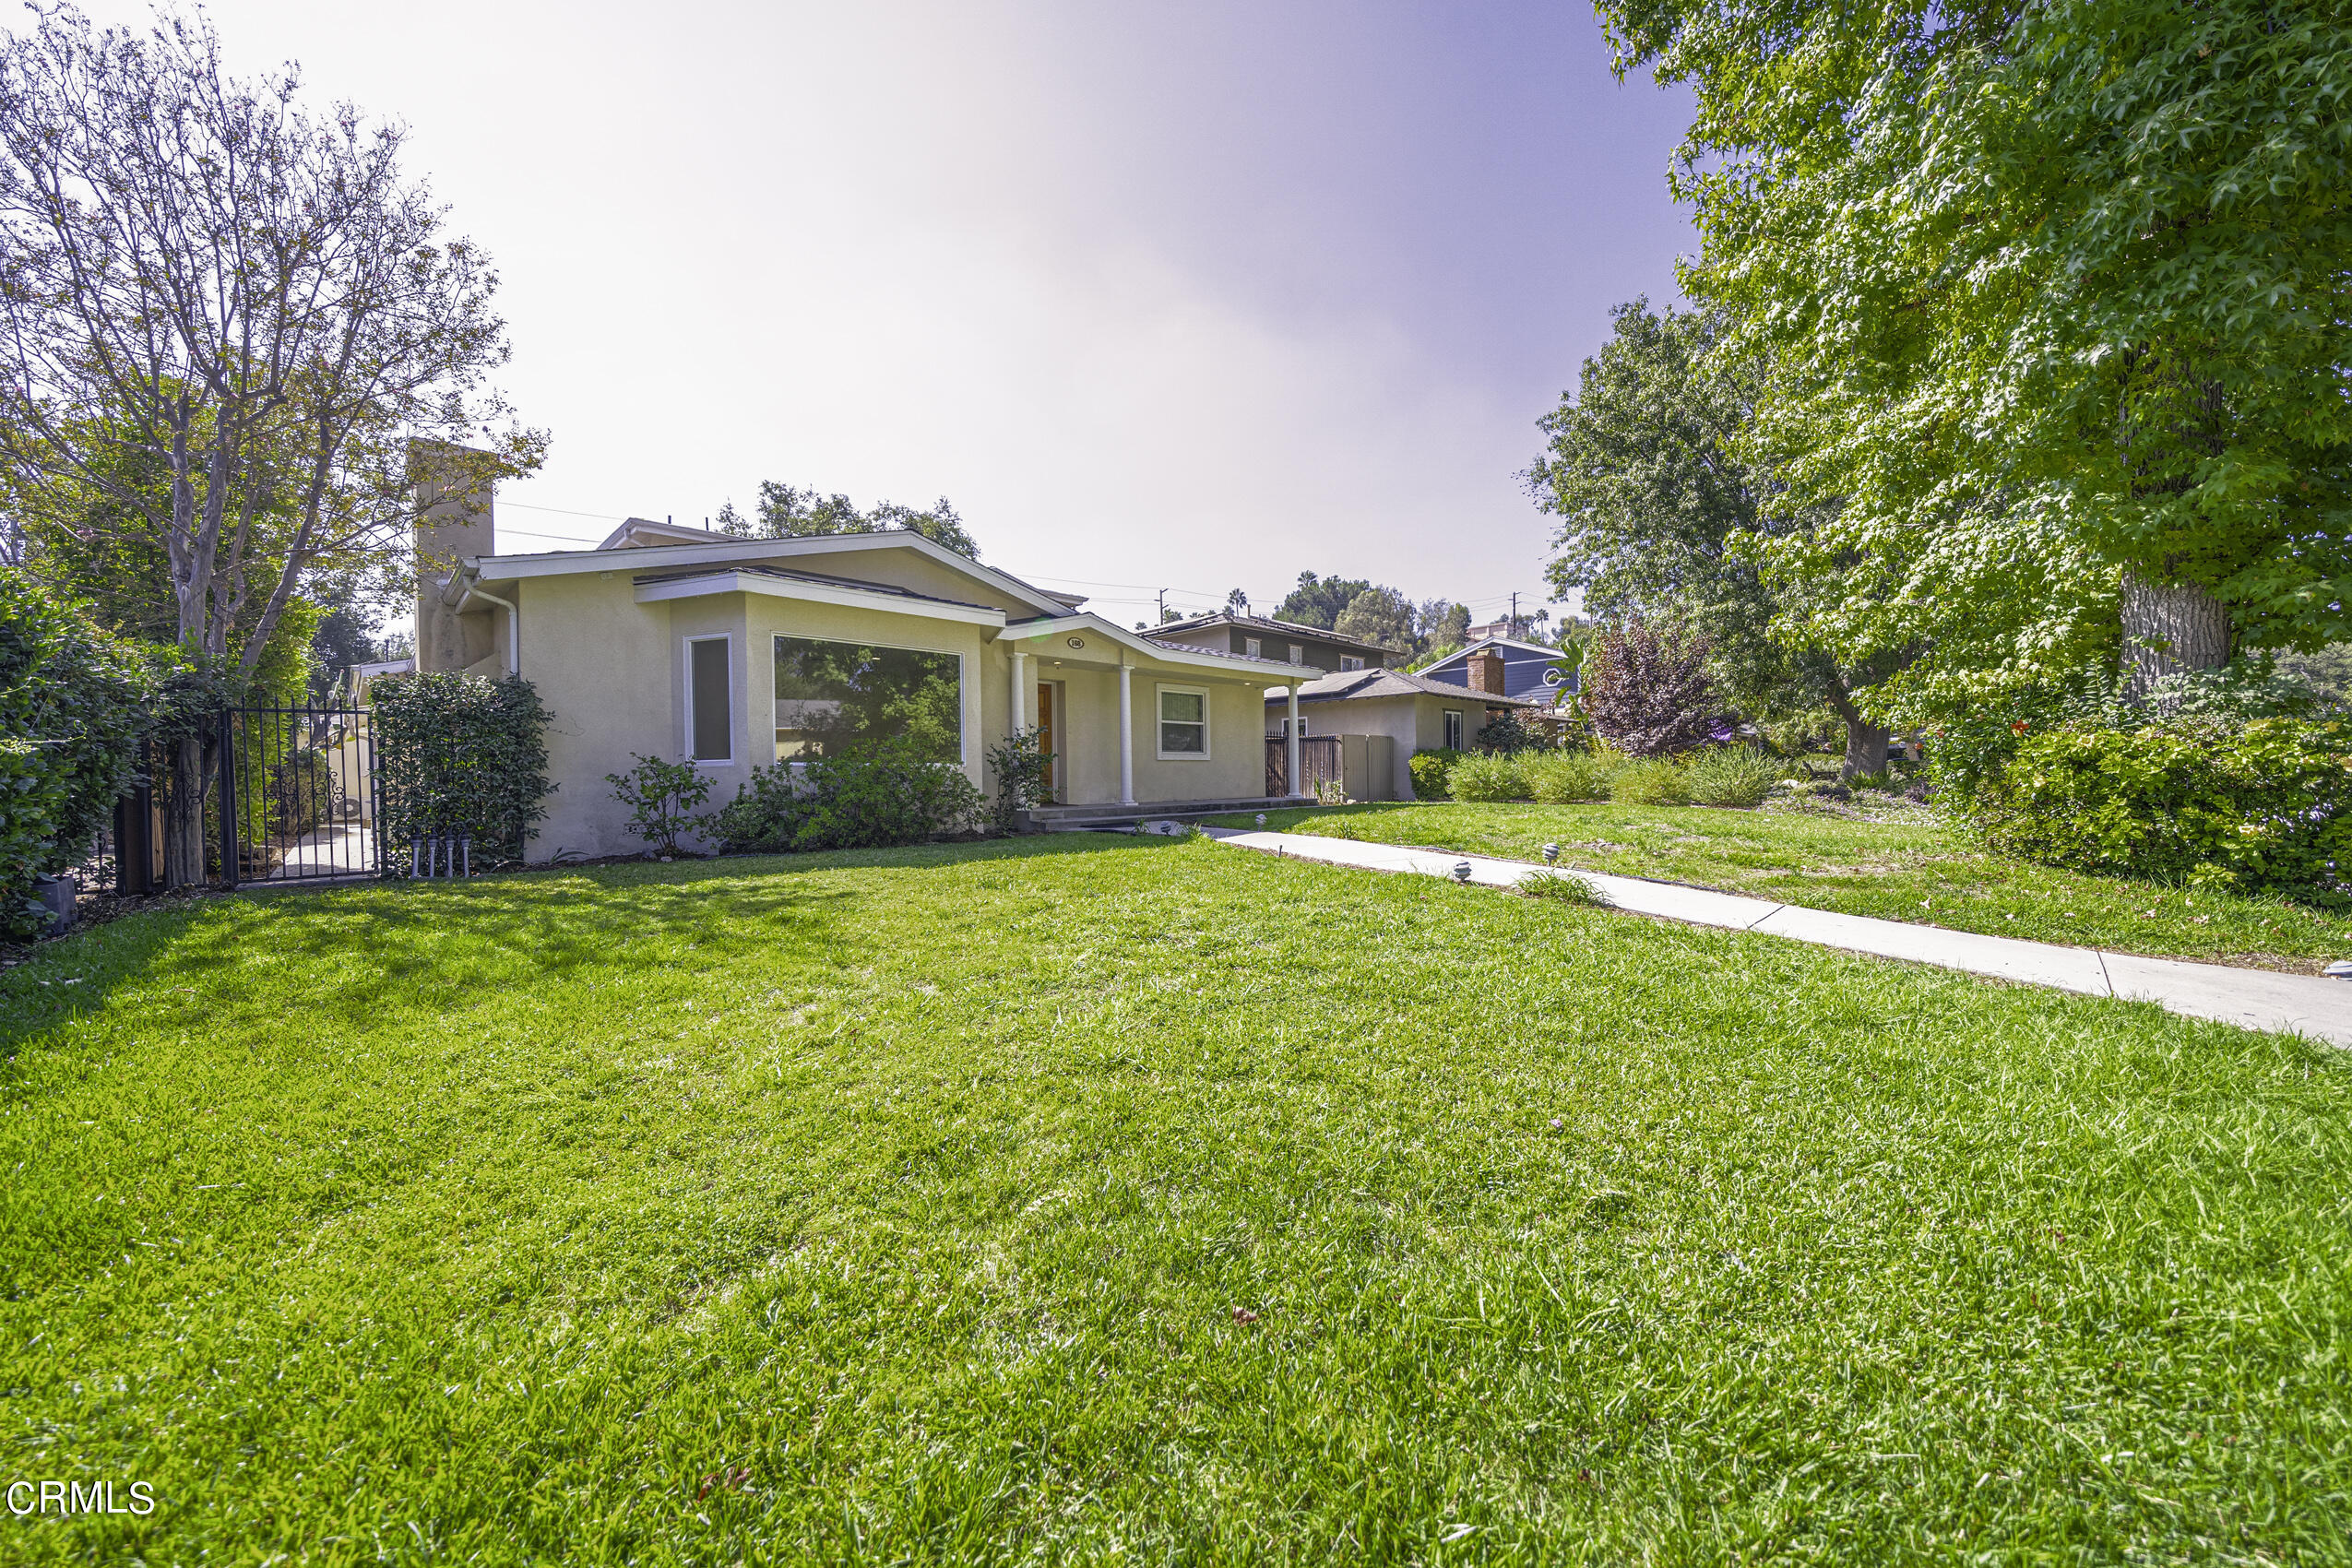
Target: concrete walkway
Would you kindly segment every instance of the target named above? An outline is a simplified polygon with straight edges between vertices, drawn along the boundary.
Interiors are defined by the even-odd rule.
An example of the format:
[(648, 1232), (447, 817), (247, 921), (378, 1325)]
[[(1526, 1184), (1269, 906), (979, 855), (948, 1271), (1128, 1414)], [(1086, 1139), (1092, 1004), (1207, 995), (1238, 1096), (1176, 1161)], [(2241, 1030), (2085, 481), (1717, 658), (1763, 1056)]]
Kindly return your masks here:
[[(2149, 1001), (2178, 1014), (2253, 1028), (2294, 1031), (2340, 1046), (2352, 1046), (2352, 981), (2098, 951), (1824, 911), (1660, 882), (1577, 871), (1620, 910), (1698, 924), (1761, 932), (1871, 955), (1905, 959), (2093, 995)], [(1306, 835), (1207, 828), (1203, 832), (1227, 845), (1325, 863), (1453, 878), (1455, 865), (1467, 861), (1472, 884), (1506, 888), (1546, 869), (1531, 863)]]

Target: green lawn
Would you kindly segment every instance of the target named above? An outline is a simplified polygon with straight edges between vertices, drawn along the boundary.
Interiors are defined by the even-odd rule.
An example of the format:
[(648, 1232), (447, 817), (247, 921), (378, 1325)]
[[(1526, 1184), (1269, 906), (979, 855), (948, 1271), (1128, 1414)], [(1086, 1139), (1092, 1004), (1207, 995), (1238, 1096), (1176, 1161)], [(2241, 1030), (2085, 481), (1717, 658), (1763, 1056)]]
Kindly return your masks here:
[(163, 1501), (151, 1519), (0, 1519), (0, 1561), (402, 1562), (890, 1561), (2341, 1562), (2351, 1526), (2352, 1072), (2336, 1053), (2158, 1012), (1443, 884), (1284, 861), (1193, 841), (1073, 838), (887, 853), (636, 866), (249, 900), (136, 917), (56, 944), (0, 979), (0, 1159), (7, 1166), (0, 1414), (12, 1479), (147, 1481)]
[[(1883, 820), (1861, 820), (1778, 807), (1753, 811), (1598, 804), (1557, 805), (1438, 803), (1267, 812), (1267, 828), (1535, 861), (1546, 841), (1560, 844), (1563, 867), (1675, 881), (1825, 909), (2062, 944), (2317, 973), (2330, 960), (2352, 957), (2352, 921), (2343, 913), (2288, 899), (2197, 893), (2141, 880), (2090, 875), (2002, 858), (1974, 846), (1930, 810), (1893, 811)], [(1218, 819), (1227, 826), (1253, 826), (1253, 814)]]

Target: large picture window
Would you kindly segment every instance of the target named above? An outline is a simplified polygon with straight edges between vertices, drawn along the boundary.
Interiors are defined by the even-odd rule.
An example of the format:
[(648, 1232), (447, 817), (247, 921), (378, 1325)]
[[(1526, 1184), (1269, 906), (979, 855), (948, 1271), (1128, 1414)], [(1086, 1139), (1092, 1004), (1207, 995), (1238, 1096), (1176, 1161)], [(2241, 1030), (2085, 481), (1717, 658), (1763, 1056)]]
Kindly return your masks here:
[(962, 761), (961, 659), (959, 656), (824, 639), (778, 636), (775, 658), (775, 743), (778, 761), (835, 755), (855, 743), (905, 736), (913, 739), (931, 760), (953, 764)]
[(1163, 686), (1158, 689), (1159, 729), (1158, 755), (1162, 758), (1205, 758), (1208, 755), (1207, 694), (1202, 689)]

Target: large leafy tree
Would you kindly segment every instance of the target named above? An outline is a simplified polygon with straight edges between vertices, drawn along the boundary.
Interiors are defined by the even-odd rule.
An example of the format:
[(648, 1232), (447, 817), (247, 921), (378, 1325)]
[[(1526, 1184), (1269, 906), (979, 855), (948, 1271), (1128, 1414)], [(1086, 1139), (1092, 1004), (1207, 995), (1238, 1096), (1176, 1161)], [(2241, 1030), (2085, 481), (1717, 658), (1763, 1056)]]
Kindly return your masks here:
[(1313, 572), (1301, 572), (1293, 589), (1284, 598), (1275, 612), (1275, 618), (1328, 630), (1334, 629), (1337, 619), (1360, 595), (1374, 587), (1369, 580), (1318, 577)]
[(942, 496), (929, 511), (884, 501), (869, 511), (861, 511), (846, 493), (826, 494), (772, 481), (762, 481), (755, 517), (746, 518), (729, 503), (718, 518), (722, 530), (745, 537), (772, 538), (811, 537), (900, 529), (914, 532), (970, 559), (979, 560), (980, 548), (947, 498)]
[(1770, 479), (1739, 451), (1752, 424), (1756, 379), (1720, 351), (1721, 320), (1711, 313), (1655, 312), (1641, 299), (1617, 308), (1613, 337), (1582, 368), (1578, 389), (1539, 422), (1549, 444), (1527, 475), (1538, 504), (1560, 519), (1547, 574), (1556, 597), (1582, 588), (1586, 608), (1605, 621), (1640, 620), (1688, 628), (1706, 646), (1715, 683), (1736, 707), (1762, 716), (1829, 707), (1847, 725), (1847, 770), (1875, 773), (1885, 766), (1889, 734), (1863, 715), (1853, 694), (1899, 668), (1907, 649), (1879, 647), (1847, 661), (1800, 639), (1817, 599), (1847, 586), (1835, 570), (1776, 589), (1765, 581), (1760, 562), (1776, 539), (1809, 533), (1817, 518), (1805, 509), (1768, 507)]
[(2140, 679), (2221, 662), (2239, 647), (2310, 647), (2345, 634), (2352, 605), (2352, 43), (2341, 3), (2132, 0), (1599, 0), (1618, 64), (1696, 88), (1696, 114), (1672, 178), (1695, 208), (1704, 247), (1684, 289), (1728, 314), (1734, 361), (1771, 367), (1758, 402), (1753, 450), (1776, 456), (1788, 507), (1817, 509), (1821, 526), (1782, 537), (1767, 564), (1786, 582), (1839, 564), (1859, 589), (1806, 605), (1807, 633), (1849, 657), (1923, 634), (1927, 655), (1867, 695), (1883, 707), (1964, 704), (2097, 658), (2120, 618), (2126, 663)]
[[(444, 232), (445, 210), (400, 171), (401, 127), (367, 125), (347, 105), (320, 115), (302, 108), (292, 70), (244, 81), (226, 76), (209, 24), (169, 16), (148, 32), (96, 29), (77, 11), (38, 7), (32, 30), (0, 40), (0, 457), (18, 495), (48, 519), (131, 560), (160, 548), (175, 640), (191, 664), (234, 689), (253, 679), (305, 580), (319, 568), (405, 563), (417, 512), (409, 457), (417, 440), (451, 444), (467, 489), (537, 465), (545, 437), (514, 426), (486, 378), (507, 356), (504, 325), (489, 305), (497, 279), (476, 247)], [(174, 749), (174, 881), (201, 880), (205, 743), (191, 732)]]
[(1412, 602), (1395, 588), (1372, 587), (1356, 595), (1336, 619), (1332, 630), (1340, 635), (1409, 655), (1417, 647), (1416, 612)]

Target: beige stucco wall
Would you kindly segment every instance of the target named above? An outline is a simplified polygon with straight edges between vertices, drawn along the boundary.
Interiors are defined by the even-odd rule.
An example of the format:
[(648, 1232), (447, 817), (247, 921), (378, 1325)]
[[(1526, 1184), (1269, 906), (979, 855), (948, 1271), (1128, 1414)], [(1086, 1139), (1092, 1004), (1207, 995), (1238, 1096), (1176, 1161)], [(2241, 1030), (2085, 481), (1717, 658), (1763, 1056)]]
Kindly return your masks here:
[[(550, 775), (559, 783), (530, 844), (534, 861), (568, 851), (592, 857), (639, 850), (604, 777), (626, 771), (639, 754), (679, 759), (686, 750), (686, 641), (703, 634), (729, 637), (734, 755), (729, 762), (702, 765), (713, 787), (706, 810), (724, 804), (758, 767), (774, 762), (774, 636), (787, 635), (859, 641), (959, 656), (963, 661), (963, 769), (983, 791), (994, 789), (985, 754), (1010, 728), (1011, 654), (993, 628), (929, 616), (733, 592), (639, 604), (630, 571), (614, 571), (540, 576), (499, 585), (522, 606), (520, 666), (550, 709)], [(1263, 678), (1139, 667), (1132, 672), (1135, 797), (1140, 802), (1256, 797), (1264, 791)], [(1058, 666), (1031, 646), (1028, 680), (1063, 682), (1063, 799), (1075, 804), (1118, 801), (1117, 670), (1073, 657)], [(1210, 754), (1205, 761), (1158, 757), (1158, 689), (1181, 684), (1209, 694)], [(1094, 660), (1117, 656), (1097, 635), (1085, 651)], [(881, 581), (887, 560), (861, 562), (863, 574)], [(1024, 698), (1028, 720), (1035, 719), (1034, 695)], [(932, 564), (897, 552), (915, 568)], [(837, 557), (826, 568), (847, 573)]]

